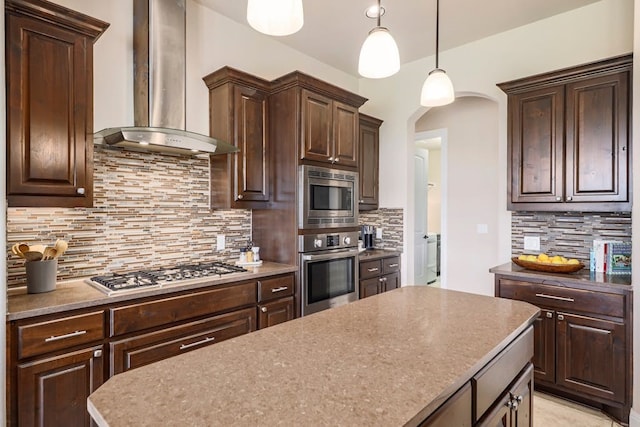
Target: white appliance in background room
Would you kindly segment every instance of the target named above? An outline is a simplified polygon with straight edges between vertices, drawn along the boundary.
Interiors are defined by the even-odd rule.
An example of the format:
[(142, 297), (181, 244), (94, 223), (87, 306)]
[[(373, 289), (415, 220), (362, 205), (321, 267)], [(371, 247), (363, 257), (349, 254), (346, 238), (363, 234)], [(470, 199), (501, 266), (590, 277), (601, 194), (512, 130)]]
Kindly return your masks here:
[(431, 284), (435, 282), (437, 278), (437, 233), (427, 233), (426, 237), (427, 243), (427, 261), (426, 272), (427, 284)]

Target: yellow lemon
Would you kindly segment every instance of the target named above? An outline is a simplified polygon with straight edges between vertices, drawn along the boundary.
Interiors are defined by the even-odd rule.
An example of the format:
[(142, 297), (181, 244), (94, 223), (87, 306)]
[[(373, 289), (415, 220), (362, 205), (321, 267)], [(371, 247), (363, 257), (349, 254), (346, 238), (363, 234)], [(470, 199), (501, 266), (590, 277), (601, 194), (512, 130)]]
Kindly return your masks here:
[(567, 264), (579, 264), (580, 262), (576, 259), (569, 259), (567, 262)]
[(535, 262), (537, 261), (537, 257), (534, 255), (527, 255), (527, 259), (525, 260)]
[(542, 253), (537, 256), (537, 259), (542, 262), (548, 262), (549, 260), (549, 256), (547, 254), (543, 253)]
[(527, 260), (527, 256), (526, 254), (522, 254), (518, 256), (519, 261), (520, 260), (525, 260), (525, 261)]

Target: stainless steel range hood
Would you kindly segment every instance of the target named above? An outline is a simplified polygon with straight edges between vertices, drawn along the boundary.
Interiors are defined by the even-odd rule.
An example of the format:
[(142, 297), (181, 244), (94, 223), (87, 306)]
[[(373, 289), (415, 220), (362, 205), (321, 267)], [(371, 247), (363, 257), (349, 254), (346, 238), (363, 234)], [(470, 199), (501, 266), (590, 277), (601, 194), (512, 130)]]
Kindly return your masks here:
[(147, 151), (156, 151), (189, 155), (206, 153), (211, 154), (224, 154), (239, 151), (237, 147), (222, 141), (203, 135), (186, 131), (186, 13), (185, 0), (134, 0), (134, 114), (135, 126), (104, 129), (94, 134), (95, 143)]

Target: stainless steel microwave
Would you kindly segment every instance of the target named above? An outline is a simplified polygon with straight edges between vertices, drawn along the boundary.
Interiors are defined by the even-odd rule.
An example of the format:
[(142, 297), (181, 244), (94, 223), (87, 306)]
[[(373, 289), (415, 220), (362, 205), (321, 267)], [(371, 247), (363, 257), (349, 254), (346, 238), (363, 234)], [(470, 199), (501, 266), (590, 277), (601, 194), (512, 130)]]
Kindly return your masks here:
[(336, 228), (341, 227), (358, 227), (358, 172), (307, 165), (299, 165), (299, 186), (298, 221), (300, 229)]

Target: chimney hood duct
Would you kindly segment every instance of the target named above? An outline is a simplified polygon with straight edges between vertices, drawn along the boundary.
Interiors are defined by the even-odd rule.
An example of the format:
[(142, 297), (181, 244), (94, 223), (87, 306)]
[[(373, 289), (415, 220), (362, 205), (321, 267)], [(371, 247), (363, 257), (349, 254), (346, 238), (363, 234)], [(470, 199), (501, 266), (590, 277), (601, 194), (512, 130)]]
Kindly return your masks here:
[(223, 154), (240, 151), (235, 146), (204, 135), (185, 131), (186, 115), (186, 16), (185, 0), (134, 0), (134, 49), (134, 114), (135, 126), (104, 129), (94, 134), (95, 143), (111, 146), (121, 146), (137, 150), (166, 152), (185, 155), (210, 154)]

